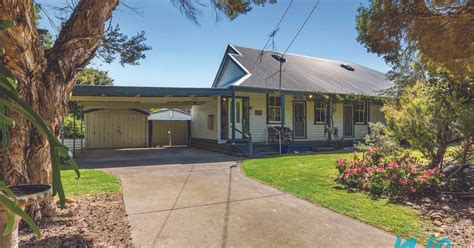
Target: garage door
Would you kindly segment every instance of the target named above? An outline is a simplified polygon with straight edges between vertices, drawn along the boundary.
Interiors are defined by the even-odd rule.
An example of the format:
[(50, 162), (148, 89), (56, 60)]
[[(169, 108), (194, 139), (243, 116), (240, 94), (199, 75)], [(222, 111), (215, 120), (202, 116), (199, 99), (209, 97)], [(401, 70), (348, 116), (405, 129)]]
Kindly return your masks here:
[(152, 146), (166, 146), (170, 145), (170, 138), (171, 140), (171, 145), (187, 145), (188, 141), (188, 121), (176, 121), (158, 120), (156, 121), (152, 121), (152, 127), (151, 131), (152, 135), (152, 143), (151, 141)]
[(133, 111), (123, 110), (103, 110), (85, 114), (85, 127), (86, 131), (85, 135), (86, 147), (91, 149), (98, 148), (116, 148), (139, 147), (147, 147), (146, 141), (147, 133), (146, 127), (147, 121), (145, 115)]

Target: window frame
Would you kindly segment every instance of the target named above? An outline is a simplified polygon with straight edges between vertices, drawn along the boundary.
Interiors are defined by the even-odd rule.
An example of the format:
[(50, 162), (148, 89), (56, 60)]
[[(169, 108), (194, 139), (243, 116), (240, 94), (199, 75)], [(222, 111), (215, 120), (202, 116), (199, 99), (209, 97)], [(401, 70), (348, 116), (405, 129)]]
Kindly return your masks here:
[[(315, 100), (314, 103), (314, 124), (317, 125), (323, 125), (327, 124), (328, 113), (327, 106), (328, 108), (327, 102), (326, 102), (323, 100)], [(317, 116), (321, 117), (321, 114), (323, 114), (324, 118), (324, 120), (322, 121), (317, 121)], [(320, 107), (318, 103), (322, 103), (322, 107)], [(321, 111), (319, 114), (317, 112), (318, 110)]]
[(367, 123), (366, 120), (366, 104), (365, 102), (362, 102), (358, 103), (354, 103), (353, 106), (354, 107), (353, 112), (354, 124), (359, 125), (364, 125)]
[[(281, 96), (275, 95), (271, 95), (267, 94), (266, 105), (266, 114), (267, 124), (278, 124), (282, 122), (282, 105)], [(278, 120), (271, 120), (270, 117), (270, 110), (271, 108), (274, 112), (275, 111), (278, 109), (279, 116)], [(273, 105), (274, 101), (275, 102), (277, 101), (272, 99), (274, 98), (279, 98), (279, 105)], [(272, 115), (275, 116), (275, 113)]]

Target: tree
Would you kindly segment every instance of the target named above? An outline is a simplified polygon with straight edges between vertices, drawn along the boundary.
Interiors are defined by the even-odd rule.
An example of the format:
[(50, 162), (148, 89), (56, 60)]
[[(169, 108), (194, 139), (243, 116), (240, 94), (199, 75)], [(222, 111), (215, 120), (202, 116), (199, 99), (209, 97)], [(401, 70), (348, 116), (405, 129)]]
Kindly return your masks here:
[[(50, 49), (44, 47), (41, 33), (36, 24), (35, 15), (35, 6), (32, 0), (3, 0), (0, 4), (0, 18), (6, 20), (15, 20), (16, 26), (0, 34), (0, 43), (6, 54), (0, 58), (16, 77), (18, 81), (17, 87), (19, 96), (35, 109), (44, 119), (51, 129), (56, 131), (58, 136), (61, 116), (67, 113), (67, 103), (78, 75), (96, 55), (98, 50), (107, 41), (112, 43), (116, 49), (107, 49), (113, 57), (119, 56), (124, 63), (136, 64), (148, 47), (143, 47), (143, 37), (142, 32), (130, 38), (107, 39), (111, 29), (106, 27), (106, 23), (111, 21), (112, 14), (119, 4), (118, 0), (86, 0), (74, 1), (78, 4), (69, 8), (70, 12), (64, 19), (53, 45)], [(6, 114), (17, 123), (15, 128), (9, 128), (9, 152), (1, 154), (2, 167), (0, 178), (8, 184), (37, 183), (51, 184), (51, 158), (49, 152), (49, 144), (39, 131), (22, 117), (12, 112)], [(265, 0), (242, 1), (238, 0), (230, 1), (211, 1), (212, 6), (232, 19), (249, 11), (253, 5), (264, 5)], [(173, 1), (180, 7), (182, 12), (192, 20), (196, 22), (199, 11), (200, 2), (191, 0)], [(141, 44), (137, 46), (129, 46), (125, 43)]]
[(375, 53), (384, 57), (385, 61), (395, 67), (401, 66), (400, 61), (407, 57), (419, 57), (423, 63), (427, 65), (429, 70), (433, 72), (441, 68), (445, 70), (452, 75), (462, 78), (467, 75), (472, 78), (474, 74), (474, 48), (473, 44), (474, 38), (474, 1), (448, 0), (422, 1), (372, 0), (369, 6), (359, 8), (356, 27), (358, 34), (357, 40), (367, 48), (369, 52)]
[(426, 158), (431, 158), (430, 167), (434, 168), (438, 166), (441, 170), (444, 166), (443, 160), (449, 145), (458, 142), (462, 142), (460, 147), (462, 150), (460, 154), (462, 166), (466, 161), (465, 156), (471, 152), (473, 142), (474, 132), (472, 123), (474, 123), (474, 80), (452, 81), (446, 73), (440, 72), (435, 74), (429, 74), (424, 78), (419, 80), (412, 86), (407, 86), (399, 99), (393, 99), (390, 103), (385, 105), (383, 109), (387, 120), (388, 129), (391, 135), (401, 140), (408, 141), (412, 147), (421, 151)]
[(86, 68), (79, 74), (75, 83), (81, 85), (87, 85), (106, 86), (112, 86), (114, 80), (108, 76), (108, 72), (92, 68)]

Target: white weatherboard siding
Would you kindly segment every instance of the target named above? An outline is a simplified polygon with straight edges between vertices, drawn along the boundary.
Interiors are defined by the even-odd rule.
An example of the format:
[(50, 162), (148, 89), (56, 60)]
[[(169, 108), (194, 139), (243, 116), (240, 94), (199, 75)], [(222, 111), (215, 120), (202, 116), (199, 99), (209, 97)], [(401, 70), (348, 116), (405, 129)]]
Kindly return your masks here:
[(85, 138), (86, 142), (85, 147), (90, 149), (99, 148), (116, 148), (139, 147), (147, 147), (147, 116), (142, 114), (127, 110), (103, 110), (85, 114), (85, 123), (86, 129)]
[[(251, 110), (250, 111), (250, 130), (254, 142), (266, 142), (267, 115), (266, 106), (266, 94), (262, 93), (257, 93), (237, 92), (235, 96), (249, 97)], [(306, 139), (296, 139), (299, 141), (325, 141), (324, 131), (325, 125), (318, 124), (314, 124), (314, 101), (309, 99), (306, 103)], [(290, 95), (285, 95), (285, 126), (293, 130), (293, 101), (301, 99)], [(341, 139), (343, 135), (343, 103), (335, 103), (333, 115), (334, 126), (338, 128), (338, 134)], [(358, 139), (364, 138), (368, 131), (368, 125), (354, 125), (354, 137), (344, 137), (345, 140)], [(380, 106), (371, 104), (371, 121), (383, 120), (383, 114), (379, 111)], [(255, 115), (255, 111), (261, 111), (263, 115)], [(270, 124), (275, 126), (279, 126), (279, 124)], [(219, 139), (220, 142), (225, 142)]]
[[(191, 111), (192, 120), (191, 123), (191, 138), (208, 139), (217, 140), (217, 131), (219, 127), (216, 125), (218, 124), (217, 119), (219, 118), (218, 111), (218, 106), (217, 106), (219, 97), (218, 99), (217, 97), (212, 100), (206, 102), (201, 105), (196, 105), (192, 106)], [(208, 130), (208, 119), (210, 115), (214, 116), (213, 130)]]

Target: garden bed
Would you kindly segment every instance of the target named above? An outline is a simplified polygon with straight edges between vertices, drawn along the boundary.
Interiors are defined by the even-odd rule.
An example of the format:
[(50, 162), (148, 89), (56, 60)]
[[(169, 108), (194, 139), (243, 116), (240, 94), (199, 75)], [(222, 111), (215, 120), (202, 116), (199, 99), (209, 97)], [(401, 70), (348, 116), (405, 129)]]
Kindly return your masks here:
[(450, 195), (442, 195), (440, 196), (423, 197), (405, 203), (420, 211), (424, 219), (432, 221), (434, 225), (434, 234), (437, 238), (442, 237), (446, 237), (452, 241), (452, 247), (473, 247), (474, 230), (473, 226), (474, 214), (474, 200), (457, 198)]
[(132, 246), (131, 235), (123, 201), (122, 193), (104, 193), (79, 197), (67, 201), (67, 208), (63, 210), (58, 210), (56, 216), (43, 219), (39, 224), (42, 232), (42, 238), (38, 241), (28, 227), (20, 231), (20, 247), (106, 247), (111, 246), (124, 247), (128, 247)]

